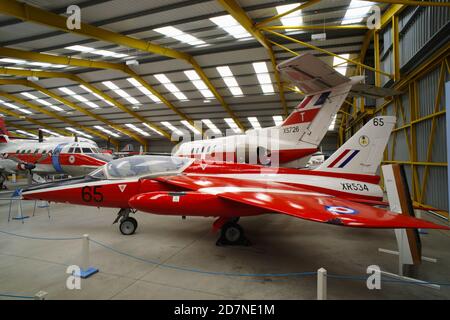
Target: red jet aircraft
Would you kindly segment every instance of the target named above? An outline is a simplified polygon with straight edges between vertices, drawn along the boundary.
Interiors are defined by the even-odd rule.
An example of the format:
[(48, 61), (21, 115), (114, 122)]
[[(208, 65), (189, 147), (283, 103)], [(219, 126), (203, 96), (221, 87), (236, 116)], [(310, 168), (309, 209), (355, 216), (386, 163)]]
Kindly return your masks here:
[(222, 231), (217, 245), (247, 243), (243, 230), (237, 223), (239, 218), (269, 213), (280, 213), (303, 219), (343, 226), (371, 228), (413, 228), (450, 229), (450, 228), (371, 206), (382, 203), (383, 193), (376, 173), (389, 137), (396, 121), (395, 117), (383, 116), (371, 120), (318, 168), (311, 170), (301, 170), (289, 168), (279, 168), (245, 164), (204, 162), (190, 158), (141, 155), (114, 160), (86, 176), (25, 188), (22, 193), (24, 199), (37, 199), (91, 206), (120, 208), (116, 223), (120, 218), (120, 230), (124, 235), (134, 234), (138, 221), (128, 216), (130, 212), (140, 211), (164, 215), (217, 217), (213, 227)]

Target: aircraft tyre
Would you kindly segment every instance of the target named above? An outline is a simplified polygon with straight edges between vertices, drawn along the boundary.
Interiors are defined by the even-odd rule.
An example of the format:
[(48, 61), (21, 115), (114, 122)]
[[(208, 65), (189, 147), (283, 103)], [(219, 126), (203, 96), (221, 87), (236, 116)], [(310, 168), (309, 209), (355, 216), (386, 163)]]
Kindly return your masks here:
[(249, 240), (245, 237), (243, 228), (238, 224), (233, 221), (230, 221), (223, 225), (221, 229), (221, 234), (219, 238), (216, 243), (217, 246), (236, 245), (242, 245), (247, 246), (251, 244)]
[(131, 217), (127, 217), (126, 219), (121, 220), (119, 228), (121, 233), (124, 235), (130, 235), (134, 234), (136, 230), (138, 225), (137, 220)]

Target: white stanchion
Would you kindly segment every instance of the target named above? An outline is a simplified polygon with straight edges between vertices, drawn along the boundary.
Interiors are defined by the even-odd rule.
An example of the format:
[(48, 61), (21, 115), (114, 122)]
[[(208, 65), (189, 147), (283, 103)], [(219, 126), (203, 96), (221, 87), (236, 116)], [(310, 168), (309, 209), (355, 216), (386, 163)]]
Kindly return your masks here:
[(326, 269), (323, 268), (319, 268), (317, 272), (317, 300), (327, 300), (327, 273)]
[(17, 178), (15, 173), (12, 174), (11, 182), (15, 184), (16, 182), (17, 184)]
[(100, 271), (96, 268), (89, 266), (90, 262), (89, 261), (89, 236), (88, 234), (84, 234), (82, 240), (81, 264), (80, 269), (80, 277), (84, 279), (89, 277), (94, 274)]

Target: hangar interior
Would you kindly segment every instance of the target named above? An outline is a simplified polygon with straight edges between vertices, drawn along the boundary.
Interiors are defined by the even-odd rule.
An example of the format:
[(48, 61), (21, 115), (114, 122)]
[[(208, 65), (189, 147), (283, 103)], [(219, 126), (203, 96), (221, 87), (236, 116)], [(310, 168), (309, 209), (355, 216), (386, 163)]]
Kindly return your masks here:
[[(279, 125), (305, 97), (277, 71), (276, 65), (300, 54), (311, 53), (346, 76), (363, 75), (369, 84), (398, 90), (402, 94), (380, 99), (349, 97), (341, 107), (320, 146), (324, 154), (332, 154), (375, 115), (396, 115), (397, 122), (383, 156), (383, 164), (400, 164), (404, 167), (413, 204), (432, 211), (421, 215), (429, 220), (448, 224), (448, 189), (446, 111), (449, 99), (445, 84), (449, 81), (450, 6), (446, 0), (423, 1), (393, 0), (368, 1), (344, 0), (279, 1), (275, 0), (136, 0), (132, 2), (116, 0), (38, 0), (28, 1), (0, 0), (0, 112), (9, 131), (18, 137), (38, 138), (38, 129), (43, 129), (45, 135), (90, 138), (103, 148), (169, 154), (175, 146), (173, 139), (181, 131), (195, 135), (200, 127), (237, 133)], [(21, 222), (7, 219), (10, 202), (1, 200), (0, 237), (0, 292), (28, 296), (44, 290), (51, 299), (315, 299), (317, 281), (306, 273), (325, 267), (330, 274), (364, 277), (368, 265), (379, 265), (392, 272), (396, 271), (398, 262), (394, 256), (379, 252), (378, 248), (396, 249), (395, 236), (393, 230), (370, 230), (334, 227), (279, 215), (245, 218), (246, 229), (254, 245), (247, 247), (215, 247), (210, 222), (203, 218), (180, 218), (137, 214), (140, 231), (126, 239), (110, 225), (117, 212), (107, 208), (91, 208), (62, 204), (51, 204), (48, 217), (45, 208), (37, 208), (35, 215)], [(336, 277), (329, 279), (328, 296), (332, 299), (450, 299), (449, 285), (439, 289), (385, 282), (381, 290), (367, 290), (364, 282)], [(423, 255), (438, 258), (436, 263), (423, 262), (416, 274), (420, 279), (450, 283), (449, 233), (441, 230), (431, 230), (421, 235)], [(82, 290), (67, 290), (66, 285), (66, 267), (79, 261), (82, 234), (90, 234), (90, 260), (101, 272), (82, 282)], [(69, 30), (68, 18), (78, 7), (82, 24)], [(269, 275), (286, 273), (305, 272), (305, 276), (278, 278)], [(379, 10), (379, 26), (371, 27), (369, 18)], [(252, 278), (234, 277), (229, 274), (255, 274)], [(31, 212), (34, 204), (24, 204), (24, 212)]]

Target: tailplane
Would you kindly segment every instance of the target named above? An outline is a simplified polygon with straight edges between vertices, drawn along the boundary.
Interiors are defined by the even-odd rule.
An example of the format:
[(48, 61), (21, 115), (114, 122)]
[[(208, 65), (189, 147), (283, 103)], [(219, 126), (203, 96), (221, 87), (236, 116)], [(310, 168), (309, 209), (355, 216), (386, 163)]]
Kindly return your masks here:
[(343, 145), (321, 165), (314, 170), (321, 171), (343, 173), (347, 173), (375, 175), (378, 168), (381, 163), (382, 157), (392, 131), (397, 120), (394, 116), (380, 116), (372, 119), (367, 123)]

